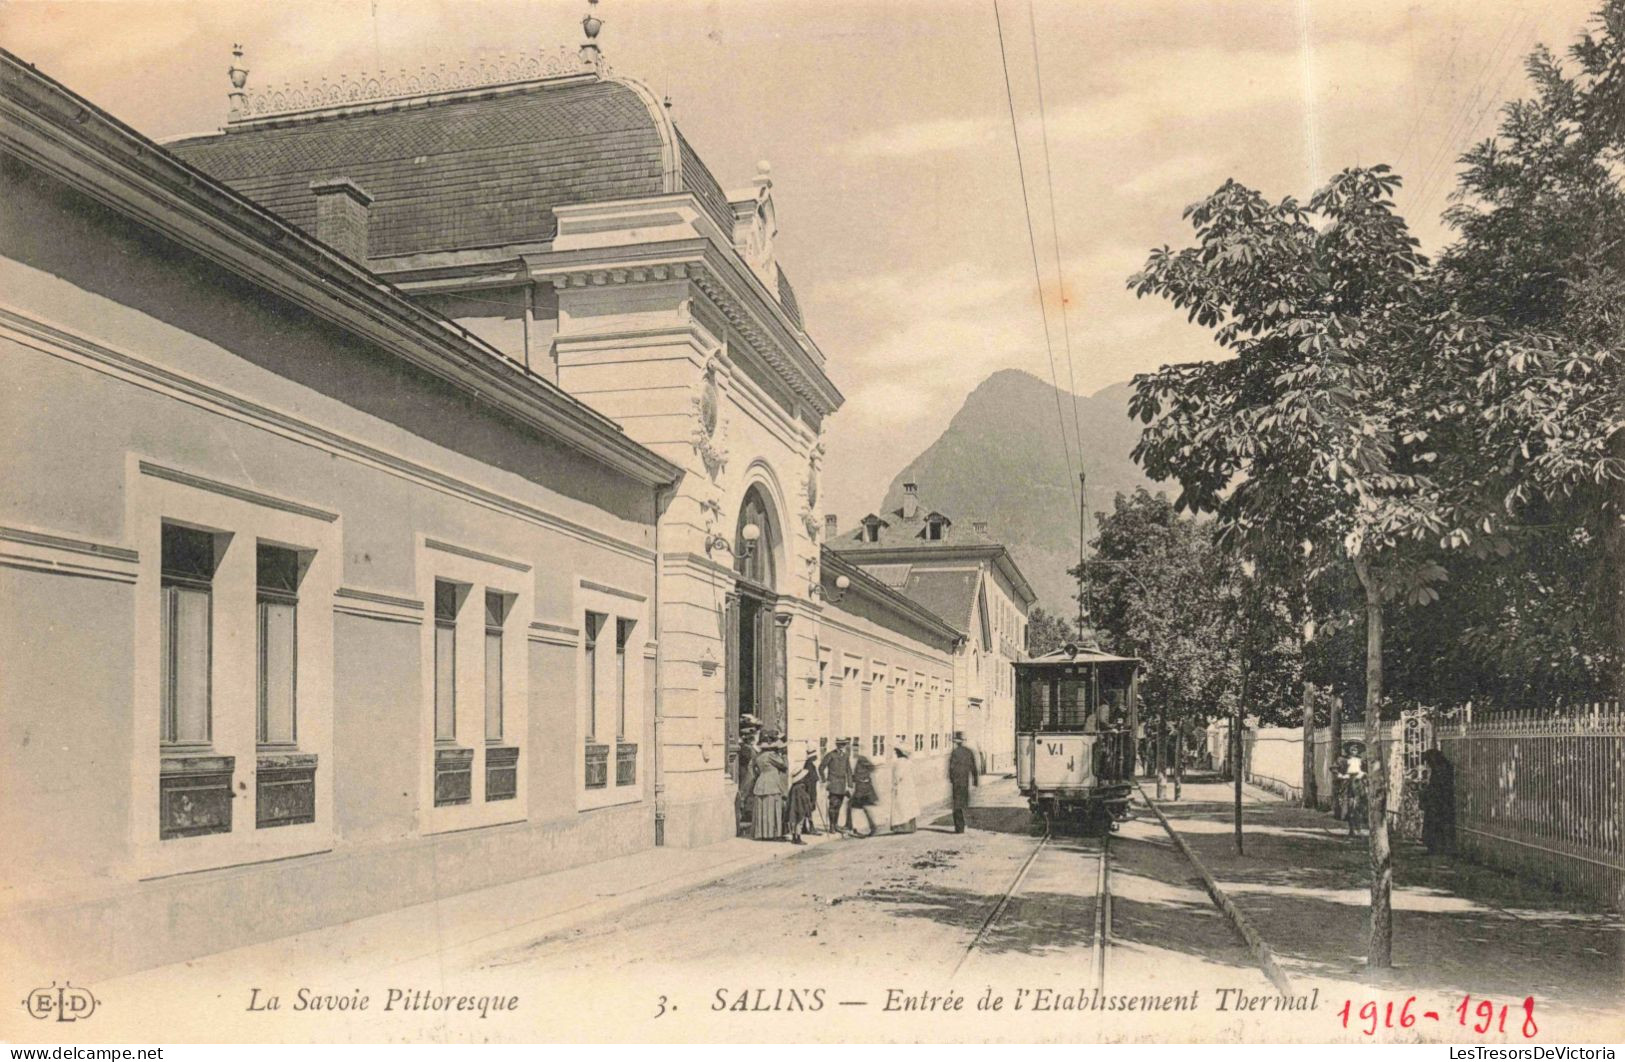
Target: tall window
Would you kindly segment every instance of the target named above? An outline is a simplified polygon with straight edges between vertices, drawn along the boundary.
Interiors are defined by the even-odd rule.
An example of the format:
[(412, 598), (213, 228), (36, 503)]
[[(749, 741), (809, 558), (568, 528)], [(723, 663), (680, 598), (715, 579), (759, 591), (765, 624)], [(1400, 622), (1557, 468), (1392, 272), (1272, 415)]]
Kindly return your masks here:
[(261, 543), (257, 547), (258, 656), (258, 701), (257, 742), (261, 745), (294, 745), (297, 740), (297, 589), (299, 580), (300, 558), (296, 551)]
[(435, 583), (435, 612), (434, 655), (435, 659), (434, 702), (435, 737), (436, 743), (450, 743), (456, 739), (456, 623), (459, 606), (459, 589), (456, 583), (438, 580)]
[(617, 674), (617, 718), (616, 735), (618, 739), (623, 741), (627, 738), (628, 654), (628, 646), (634, 626), (633, 621), (623, 618), (617, 620), (616, 670)]
[[(775, 578), (772, 550), (772, 526), (768, 516), (768, 508), (757, 488), (752, 487), (745, 495), (740, 511), (734, 544), (735, 570), (744, 579), (766, 587), (772, 587)], [(755, 527), (754, 538), (747, 536), (746, 527)]]
[(505, 594), (487, 590), (485, 596), (485, 665), (484, 686), (485, 708), (485, 737), (487, 742), (497, 743), (502, 740), (504, 731), (503, 708), (503, 628), (508, 607), (508, 600)]
[(161, 565), (162, 620), (161, 625), (161, 742), (171, 745), (204, 745), (211, 741), (212, 578), (216, 567), (215, 537), (207, 532), (166, 524), (162, 526)]
[(597, 642), (607, 615), (588, 611), (585, 622), (585, 636), (586, 701), (587, 705), (586, 736), (588, 743), (595, 743), (598, 733)]

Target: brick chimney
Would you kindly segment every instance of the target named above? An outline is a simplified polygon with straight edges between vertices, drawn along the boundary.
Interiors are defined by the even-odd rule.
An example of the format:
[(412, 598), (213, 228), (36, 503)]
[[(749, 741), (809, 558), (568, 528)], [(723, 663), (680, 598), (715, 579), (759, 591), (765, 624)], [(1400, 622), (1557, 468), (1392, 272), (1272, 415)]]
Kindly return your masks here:
[(314, 180), (309, 186), (317, 201), (315, 233), (316, 238), (357, 263), (365, 264), (368, 256), (369, 208), (373, 198), (350, 179), (343, 177)]
[(989, 538), (988, 523), (985, 521), (973, 521), (973, 528), (977, 535), (983, 538)]
[(833, 542), (836, 538), (838, 534), (838, 517), (834, 514), (826, 514), (824, 522), (824, 540), (827, 542)]
[(904, 494), (902, 513), (904, 519), (911, 520), (918, 515), (918, 491), (917, 484), (913, 482), (905, 482), (903, 486)]

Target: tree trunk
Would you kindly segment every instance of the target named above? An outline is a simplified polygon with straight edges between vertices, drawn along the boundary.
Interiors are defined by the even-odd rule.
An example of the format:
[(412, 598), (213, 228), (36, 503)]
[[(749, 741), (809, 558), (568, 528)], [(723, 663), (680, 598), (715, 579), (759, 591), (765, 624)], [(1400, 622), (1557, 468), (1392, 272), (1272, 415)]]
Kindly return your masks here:
[(1306, 808), (1314, 808), (1316, 801), (1315, 748), (1314, 744), (1315, 730), (1314, 685), (1305, 681), (1303, 688), (1302, 726), (1303, 732), (1302, 767), (1302, 805)]
[[(1343, 697), (1334, 694), (1329, 709), (1329, 736), (1328, 747), (1329, 764), (1334, 766), (1341, 755), (1343, 739), (1342, 723)], [(1335, 774), (1331, 779), (1332, 788), (1328, 795), (1329, 803), (1335, 812), (1337, 789)]]
[(1355, 557), (1356, 572), (1365, 591), (1367, 623), (1365, 741), (1366, 786), (1368, 801), (1369, 861), (1371, 875), (1368, 968), (1385, 969), (1392, 966), (1392, 914), (1391, 910), (1392, 862), (1386, 819), (1387, 782), (1386, 757), (1380, 743), (1382, 731), (1381, 708), (1383, 689), (1383, 619), (1380, 587), (1367, 559)]
[(1185, 727), (1181, 724), (1177, 724), (1178, 736), (1174, 751), (1173, 798), (1176, 802), (1181, 799), (1185, 734)]
[(1155, 756), (1156, 782), (1156, 793), (1159, 800), (1164, 798), (1164, 790), (1167, 771), (1166, 753), (1167, 735), (1167, 713), (1166, 700), (1159, 707)]
[[(1612, 513), (1604, 507), (1604, 516), (1611, 519), (1604, 542), (1604, 547), (1613, 570), (1613, 618), (1616, 646), (1625, 647), (1625, 479), (1614, 481)], [(1615, 695), (1621, 706), (1625, 706), (1625, 653), (1621, 653), (1615, 677)], [(1617, 461), (1625, 462), (1625, 432), (1616, 432), (1610, 444), (1612, 455)]]
[(1250, 668), (1244, 658), (1241, 691), (1231, 723), (1231, 744), (1232, 752), (1234, 843), (1237, 855), (1244, 854), (1242, 799), (1243, 794), (1244, 756), (1243, 729), (1247, 702), (1250, 696)]

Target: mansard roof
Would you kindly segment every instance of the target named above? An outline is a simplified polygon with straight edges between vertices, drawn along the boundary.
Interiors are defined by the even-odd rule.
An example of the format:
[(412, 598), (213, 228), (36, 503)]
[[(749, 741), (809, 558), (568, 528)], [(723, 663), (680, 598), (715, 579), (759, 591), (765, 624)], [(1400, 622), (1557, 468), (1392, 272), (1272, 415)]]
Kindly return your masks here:
[(461, 327), (417, 303), (260, 204), (209, 177), (8, 51), (0, 48), (0, 147), (55, 179), (66, 181), (102, 202), (240, 276), (447, 383), (480, 402), (649, 486), (669, 485), (680, 476), (680, 468), (631, 439), (616, 422), (516, 363)]
[(309, 184), (320, 178), (347, 177), (372, 195), (369, 257), (384, 258), (420, 253), (543, 243), (556, 236), (555, 206), (689, 191), (723, 234), (732, 234), (734, 221), (727, 194), (648, 90), (634, 82), (586, 74), (437, 95), (425, 95), (238, 121), (218, 134), (180, 140), (167, 145), (176, 155), (309, 232), (315, 228), (315, 200)]

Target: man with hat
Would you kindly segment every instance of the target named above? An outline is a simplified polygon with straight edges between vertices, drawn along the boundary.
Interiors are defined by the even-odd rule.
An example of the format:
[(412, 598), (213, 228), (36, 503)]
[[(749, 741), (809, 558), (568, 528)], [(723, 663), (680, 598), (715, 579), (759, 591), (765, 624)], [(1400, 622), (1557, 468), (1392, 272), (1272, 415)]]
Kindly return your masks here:
[(831, 832), (846, 833), (850, 831), (850, 811), (848, 810), (848, 822), (843, 826), (840, 817), (843, 806), (847, 801), (850, 790), (852, 767), (849, 751), (849, 738), (837, 738), (835, 748), (826, 753), (819, 767), (828, 795), (828, 821)]
[(979, 786), (979, 772), (975, 753), (965, 745), (965, 734), (961, 731), (956, 731), (953, 736), (954, 747), (948, 758), (947, 768), (952, 791), (952, 811), (955, 833), (965, 832), (965, 810), (970, 804), (970, 788), (972, 784)]

